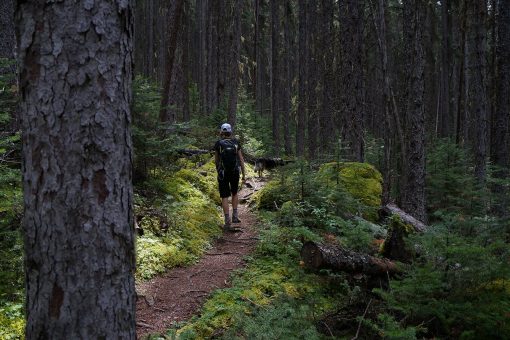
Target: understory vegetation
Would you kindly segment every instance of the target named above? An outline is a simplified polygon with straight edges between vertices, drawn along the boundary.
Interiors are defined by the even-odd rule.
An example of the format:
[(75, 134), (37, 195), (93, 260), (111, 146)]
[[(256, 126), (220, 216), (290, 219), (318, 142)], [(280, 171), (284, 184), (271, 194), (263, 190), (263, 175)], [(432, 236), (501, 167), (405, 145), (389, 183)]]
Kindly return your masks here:
[(281, 170), (255, 197), (261, 220), (259, 244), (247, 267), (233, 275), (232, 287), (217, 291), (209, 298), (199, 315), (186, 323), (178, 325), (156, 338), (181, 339), (214, 338), (235, 339), (283, 339), (362, 338), (411, 339), (424, 338), (501, 339), (510, 337), (510, 254), (508, 244), (508, 221), (496, 219), (488, 213), (491, 203), (468, 172), (471, 163), (464, 151), (448, 139), (432, 145), (428, 164), (431, 179), (428, 183), (430, 224), (425, 234), (410, 233), (404, 242), (412, 252), (411, 257), (401, 265), (404, 273), (397, 276), (375, 279), (362, 274), (352, 275), (325, 270), (316, 273), (303, 268), (299, 252), (304, 242), (313, 241), (336, 244), (358, 252), (378, 256), (384, 247), (383, 239), (394, 223), (403, 224), (397, 217), (379, 221), (375, 210), (380, 204), (381, 177), (377, 170), (367, 164), (335, 162), (317, 166), (306, 163), (295, 163)]
[[(423, 234), (410, 233), (405, 241), (411, 252), (409, 260), (402, 264), (403, 275), (375, 279), (362, 274), (354, 275), (326, 270), (315, 272), (306, 269), (300, 259), (301, 246), (307, 241), (335, 244), (354, 251), (379, 257), (391, 224), (402, 223), (394, 218), (381, 219), (378, 212), (381, 205), (382, 177), (377, 168), (367, 163), (345, 162), (334, 157), (315, 164), (297, 160), (274, 172), (271, 181), (253, 197), (260, 221), (257, 250), (247, 259), (247, 267), (232, 274), (232, 287), (213, 292), (197, 317), (150, 338), (191, 339), (214, 337), (228, 339), (320, 339), (333, 337), (403, 339), (428, 338), (501, 339), (510, 337), (510, 232), (509, 221), (495, 218), (489, 213), (499, 198), (489, 195), (486, 187), (479, 187), (471, 174), (473, 163), (466, 151), (450, 140), (435, 140), (429, 147), (427, 187), (430, 228)], [(137, 280), (145, 280), (176, 266), (188, 265), (199, 259), (221, 233), (222, 220), (212, 153), (184, 158), (178, 151), (184, 149), (210, 149), (216, 138), (216, 128), (224, 119), (226, 112), (219, 109), (211, 115), (183, 124), (162, 125), (158, 120), (159, 100), (158, 89), (146, 80), (137, 77), (134, 89), (133, 119), (135, 207), (137, 233)], [(16, 104), (12, 99), (15, 88), (6, 86), (8, 79), (1, 79), (0, 96), (2, 102), (0, 150), (0, 339), (23, 339), (23, 253), (21, 229), (22, 203), (20, 164), (20, 135), (9, 128), (10, 116)], [(261, 156), (270, 154), (269, 117), (253, 114), (251, 102), (241, 97), (238, 114), (239, 136), (248, 155)], [(367, 149), (367, 158), (378, 164), (381, 141), (371, 139)], [(489, 175), (487, 186), (497, 182)], [(248, 178), (255, 175), (250, 166)]]

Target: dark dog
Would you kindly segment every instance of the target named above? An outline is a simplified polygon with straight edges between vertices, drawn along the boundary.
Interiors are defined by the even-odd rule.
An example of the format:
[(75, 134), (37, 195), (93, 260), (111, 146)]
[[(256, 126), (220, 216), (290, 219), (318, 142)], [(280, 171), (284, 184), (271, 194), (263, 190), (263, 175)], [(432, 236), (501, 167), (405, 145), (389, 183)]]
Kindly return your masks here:
[(276, 167), (285, 165), (285, 162), (280, 158), (259, 158), (255, 160), (255, 166), (254, 170), (257, 172), (259, 177), (262, 177), (263, 171), (266, 170), (270, 170), (276, 168)]

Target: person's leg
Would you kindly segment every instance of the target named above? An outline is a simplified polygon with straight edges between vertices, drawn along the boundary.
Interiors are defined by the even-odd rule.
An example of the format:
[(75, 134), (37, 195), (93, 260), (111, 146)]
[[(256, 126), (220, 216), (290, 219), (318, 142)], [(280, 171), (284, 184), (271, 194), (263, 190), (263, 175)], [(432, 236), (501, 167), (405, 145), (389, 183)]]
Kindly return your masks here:
[(228, 198), (230, 195), (230, 188), (228, 180), (224, 177), (222, 179), (218, 178), (220, 196), (222, 201), (222, 208), (224, 213), (225, 223), (225, 228), (231, 227), (230, 226), (231, 222), (230, 218), (229, 209)]
[(233, 209), (232, 220), (233, 223), (239, 223), (241, 222), (238, 217), (238, 195), (239, 177), (239, 173), (235, 174), (237, 175), (234, 175), (233, 179), (230, 184), (231, 185), (232, 199), (232, 205)]
[(225, 221), (225, 225), (229, 225), (230, 223), (229, 205), (228, 201), (228, 197), (223, 197), (222, 200), (222, 208), (224, 213)]

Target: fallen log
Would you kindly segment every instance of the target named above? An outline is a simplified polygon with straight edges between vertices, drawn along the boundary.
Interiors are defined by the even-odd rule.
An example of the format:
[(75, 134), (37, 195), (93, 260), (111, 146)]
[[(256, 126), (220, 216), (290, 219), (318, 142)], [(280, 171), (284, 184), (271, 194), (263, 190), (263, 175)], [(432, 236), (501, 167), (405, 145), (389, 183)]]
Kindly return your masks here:
[(339, 246), (322, 244), (309, 241), (302, 246), (301, 253), (301, 257), (305, 267), (316, 270), (321, 269), (329, 269), (351, 273), (362, 273), (368, 275), (377, 275), (396, 274), (402, 272), (395, 263), (389, 260), (375, 257), (347, 250)]
[(428, 226), (404, 211), (394, 204), (389, 204), (382, 207), (381, 212), (384, 217), (395, 215), (399, 216), (405, 224), (407, 224), (413, 227), (415, 231), (420, 232), (425, 232), (428, 228)]
[(196, 149), (181, 149), (177, 150), (177, 153), (182, 155), (189, 156), (204, 154), (211, 154), (215, 151), (212, 150)]

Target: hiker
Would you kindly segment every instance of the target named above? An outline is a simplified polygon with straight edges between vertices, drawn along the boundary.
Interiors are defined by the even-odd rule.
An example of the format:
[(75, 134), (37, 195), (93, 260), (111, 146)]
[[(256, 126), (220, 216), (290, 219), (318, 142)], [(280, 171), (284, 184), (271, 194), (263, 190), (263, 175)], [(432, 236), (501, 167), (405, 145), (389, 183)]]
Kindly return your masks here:
[[(238, 193), (240, 173), (240, 168), (242, 173), (242, 182), (245, 183), (245, 168), (244, 161), (239, 141), (232, 137), (232, 128), (230, 124), (224, 123), (220, 129), (220, 140), (217, 141), (214, 147), (215, 153), (215, 162), (218, 175), (219, 190), (225, 219), (224, 231), (236, 231), (231, 227), (231, 223), (240, 223), (238, 215)], [(230, 219), (228, 199), (232, 194), (232, 221)]]

